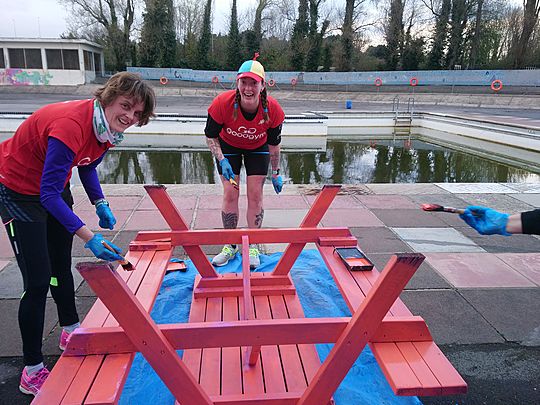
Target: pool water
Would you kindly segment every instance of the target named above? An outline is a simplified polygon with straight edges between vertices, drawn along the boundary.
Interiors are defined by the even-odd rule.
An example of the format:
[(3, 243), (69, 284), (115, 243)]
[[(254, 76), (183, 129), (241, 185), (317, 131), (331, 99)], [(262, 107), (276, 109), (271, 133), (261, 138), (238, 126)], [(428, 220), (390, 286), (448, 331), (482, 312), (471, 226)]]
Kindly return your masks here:
[[(445, 148), (416, 140), (409, 141), (405, 140), (392, 141), (387, 140), (358, 142), (344, 141), (328, 141), (326, 152), (281, 152), (281, 174), (287, 182), (294, 184), (318, 184), (403, 183), (456, 182), (474, 183), (509, 182), (540, 182), (540, 174), (466, 153)], [(103, 183), (122, 184), (195, 184), (216, 183), (219, 179), (210, 151), (159, 151), (145, 150), (137, 151), (109, 151), (98, 168), (100, 179)]]

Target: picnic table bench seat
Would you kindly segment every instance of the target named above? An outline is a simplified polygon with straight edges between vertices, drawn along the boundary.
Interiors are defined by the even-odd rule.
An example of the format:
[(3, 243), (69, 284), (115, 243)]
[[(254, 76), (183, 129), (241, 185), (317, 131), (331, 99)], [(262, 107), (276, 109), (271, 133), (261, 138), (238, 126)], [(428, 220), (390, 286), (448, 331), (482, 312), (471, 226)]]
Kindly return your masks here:
[[(467, 384), (435, 343), (426, 326), (421, 336), (409, 337), (404, 330), (403, 339), (393, 341), (369, 342), (369, 346), (395, 394), (400, 395), (431, 396), (459, 394), (467, 392)], [(334, 279), (351, 313), (356, 311), (380, 275), (379, 271), (375, 267), (370, 271), (350, 271), (330, 246), (318, 246), (319, 251)], [(385, 319), (410, 319), (413, 315), (399, 297), (392, 306)]]

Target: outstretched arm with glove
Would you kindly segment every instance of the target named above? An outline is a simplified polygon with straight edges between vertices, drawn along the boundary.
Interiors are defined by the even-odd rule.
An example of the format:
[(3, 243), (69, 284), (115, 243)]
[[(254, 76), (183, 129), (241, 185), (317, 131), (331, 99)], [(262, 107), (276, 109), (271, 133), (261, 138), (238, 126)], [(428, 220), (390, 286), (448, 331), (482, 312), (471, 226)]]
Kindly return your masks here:
[(515, 214), (511, 215), (499, 212), (490, 208), (479, 206), (469, 206), (460, 217), (469, 225), (478, 231), (481, 235), (491, 235), (496, 234), (508, 236), (515, 234), (540, 234), (540, 209)]

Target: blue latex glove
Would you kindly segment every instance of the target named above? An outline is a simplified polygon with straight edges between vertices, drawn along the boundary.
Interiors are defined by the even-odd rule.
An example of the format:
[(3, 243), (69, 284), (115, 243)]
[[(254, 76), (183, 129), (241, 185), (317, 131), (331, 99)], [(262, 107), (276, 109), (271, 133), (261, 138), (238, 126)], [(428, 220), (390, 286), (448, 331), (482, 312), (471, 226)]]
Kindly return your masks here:
[(116, 220), (107, 202), (103, 200), (103, 201), (96, 203), (96, 213), (99, 218), (99, 226), (104, 229), (108, 229), (113, 230), (115, 223), (116, 225)]
[[(121, 253), (121, 249), (108, 240), (105, 240), (101, 234), (96, 233), (93, 238), (88, 241), (83, 247), (90, 249), (94, 255), (98, 258), (103, 260), (110, 261), (123, 260), (123, 257), (117, 253)], [(104, 246), (102, 242), (104, 242), (117, 252), (111, 252), (111, 251)]]
[(278, 194), (282, 191), (283, 183), (282, 177), (279, 175), (277, 176), (272, 176), (272, 182), (275, 192)]
[(232, 177), (234, 180), (234, 173), (232, 167), (229, 162), (227, 158), (223, 158), (219, 163), (221, 167), (223, 176), (226, 180), (230, 180)]
[(505, 213), (501, 213), (490, 208), (479, 206), (469, 206), (460, 217), (469, 225), (478, 231), (481, 235), (486, 235), (498, 234), (502, 235), (509, 236), (512, 235), (506, 231), (507, 222), (508, 222), (509, 215)]

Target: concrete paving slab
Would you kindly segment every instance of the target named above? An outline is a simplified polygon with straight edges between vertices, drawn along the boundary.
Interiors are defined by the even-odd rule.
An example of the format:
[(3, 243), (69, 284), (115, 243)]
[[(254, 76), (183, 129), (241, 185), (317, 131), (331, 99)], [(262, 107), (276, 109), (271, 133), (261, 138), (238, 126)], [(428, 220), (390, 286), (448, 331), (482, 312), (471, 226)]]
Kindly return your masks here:
[[(334, 199), (330, 207), (334, 209), (360, 208), (365, 208), (365, 205), (357, 198), (360, 196), (348, 195), (337, 195)], [(308, 201), (309, 206), (313, 205), (314, 200), (315, 202), (316, 196), (314, 195), (305, 195), (304, 198)]]
[(464, 344), (487, 343), (501, 343), (505, 340), (458, 292), (451, 290), (431, 290), (415, 291), (407, 290), (402, 292), (401, 298), (414, 315), (422, 316), (425, 320), (436, 343), (441, 344)]
[(531, 206), (536, 208), (540, 208), (540, 194), (513, 194), (512, 197), (521, 201)]
[(8, 260), (1, 260), (0, 263), (0, 272), (11, 262)]
[[(221, 209), (198, 209), (195, 217), (194, 224), (192, 227), (194, 229), (219, 229), (223, 228), (222, 213)], [(246, 215), (245, 210), (240, 210), (238, 222), (238, 227), (247, 227)], [(264, 226), (267, 226), (267, 211), (265, 211), (265, 218), (263, 222)]]
[(518, 191), (510, 188), (502, 184), (494, 183), (434, 183), (439, 187), (452, 193), (457, 194), (473, 194), (482, 193), (503, 194), (507, 194), (518, 193)]
[(375, 194), (387, 194), (406, 195), (429, 194), (440, 194), (445, 192), (445, 190), (438, 187), (438, 185), (429, 183), (418, 183), (414, 184), (402, 183), (394, 183), (390, 184), (368, 184), (367, 187)]
[(321, 222), (326, 227), (383, 227), (384, 225), (370, 210), (362, 208), (350, 209), (338, 209), (330, 208), (325, 214)]
[[(304, 197), (299, 195), (276, 195), (275, 193), (270, 195), (265, 195), (263, 201), (265, 211), (271, 209), (306, 209), (310, 207)], [(333, 207), (335, 203), (340, 204), (335, 199), (332, 205)], [(354, 202), (357, 200), (351, 198)]]
[(540, 302), (540, 290), (536, 288), (532, 289), (522, 288), (524, 289), (492, 289), (486, 290), (482, 289), (460, 290), (460, 292), (467, 301), (508, 341), (531, 346), (540, 346), (540, 311), (529, 304), (532, 302)]
[[(96, 211), (85, 210), (77, 211), (76, 214), (92, 231), (100, 231), (104, 230), (99, 226), (99, 218), (95, 212)], [(115, 228), (120, 229), (123, 227), (133, 211), (129, 210), (117, 210), (112, 211), (117, 221)]]
[[(117, 228), (128, 231), (155, 230), (170, 230), (170, 228), (159, 211), (155, 210), (145, 210), (141, 211), (137, 210), (130, 216), (123, 227)], [(191, 224), (195, 210), (187, 209), (179, 209), (179, 211), (189, 226)]]
[(496, 254), (497, 257), (502, 260), (512, 268), (517, 271), (537, 285), (540, 286), (540, 253), (516, 254), (508, 253), (503, 254)]
[(9, 258), (14, 257), (14, 255), (11, 244), (8, 237), (7, 233), (3, 230), (1, 230), (0, 233), (0, 258)]
[[(114, 214), (118, 210), (133, 210), (138, 206), (142, 199), (142, 197), (138, 196), (109, 196), (111, 197), (106, 197)], [(81, 203), (77, 205), (77, 212), (82, 211), (90, 211), (95, 214), (95, 207), (86, 197)]]
[(456, 228), (486, 251), (492, 253), (501, 253), (505, 252), (510, 253), (519, 253), (540, 252), (540, 240), (532, 235), (527, 235), (517, 234), (510, 237), (499, 235), (480, 235), (475, 229), (468, 227)]
[(263, 227), (274, 228), (294, 228), (299, 227), (301, 223), (308, 211), (307, 209), (299, 209), (283, 210), (267, 209), (264, 214)]
[(540, 194), (540, 184), (536, 183), (499, 183), (504, 185), (505, 186), (518, 191), (522, 193), (533, 193)]
[[(171, 199), (176, 207), (186, 209), (195, 209), (198, 199), (199, 198), (195, 196), (183, 195), (178, 196), (170, 194)], [(156, 206), (150, 197), (148, 195), (144, 197), (143, 196), (142, 200), (136, 210), (157, 210)]]
[[(405, 288), (407, 290), (440, 289), (450, 289), (451, 285), (444, 280), (426, 261), (424, 261), (407, 284)], [(383, 270), (386, 264), (393, 254), (385, 253), (371, 253), (367, 255), (371, 261), (375, 264), (375, 266), (379, 271)]]
[(436, 204), (458, 208), (465, 208), (466, 204), (464, 200), (453, 194), (447, 193), (442, 194), (431, 194), (411, 195), (407, 197), (415, 203), (416, 208), (420, 208), (421, 204)]
[[(199, 209), (209, 209), (218, 210), (221, 212), (223, 200), (223, 195), (210, 195), (208, 196), (203, 196), (199, 199), (198, 206)], [(244, 196), (240, 196), (239, 201), (239, 208), (244, 211), (247, 207), (247, 198)], [(266, 199), (266, 195), (264, 198)]]
[(465, 227), (463, 226), (468, 226), (459, 216), (459, 215), (451, 213), (443, 212), (432, 212), (431, 214), (442, 221), (443, 222), (450, 227), (459, 229)]
[(419, 209), (398, 209), (394, 210), (384, 209), (372, 209), (372, 211), (386, 226), (393, 227), (416, 227), (420, 226), (425, 227), (443, 227), (447, 225), (444, 222), (438, 218), (431, 212), (426, 212)]
[(355, 227), (350, 229), (351, 233), (358, 239), (358, 246), (366, 253), (385, 253), (410, 252), (413, 250), (405, 243), (393, 232), (389, 229), (385, 227)]
[(429, 264), (450, 283), (457, 288), (488, 288), (521, 287), (533, 287), (536, 285), (493, 254), (487, 253), (426, 253), (426, 258)]
[[(15, 299), (0, 299), (0, 324), (3, 325), (2, 332), (2, 339), (0, 339), (0, 357), (18, 356), (22, 356), (22, 344), (20, 332), (18, 325), (18, 318), (19, 298)], [(44, 327), (44, 336), (47, 336), (52, 329), (58, 322), (56, 307), (52, 298), (49, 298), (46, 305)]]
[(459, 232), (451, 228), (393, 228), (391, 229), (415, 251), (424, 253), (429, 252), (485, 252), (482, 248), (478, 246), (470, 239), (464, 236)]
[(415, 209), (419, 206), (413, 202), (409, 197), (398, 195), (367, 195), (365, 196), (356, 196), (356, 198), (364, 204), (367, 208), (388, 209)]
[(517, 195), (482, 194), (481, 194), (458, 194), (457, 196), (461, 197), (469, 205), (477, 205), (489, 207), (501, 212), (513, 213), (532, 209), (533, 207), (527, 203), (515, 198)]

